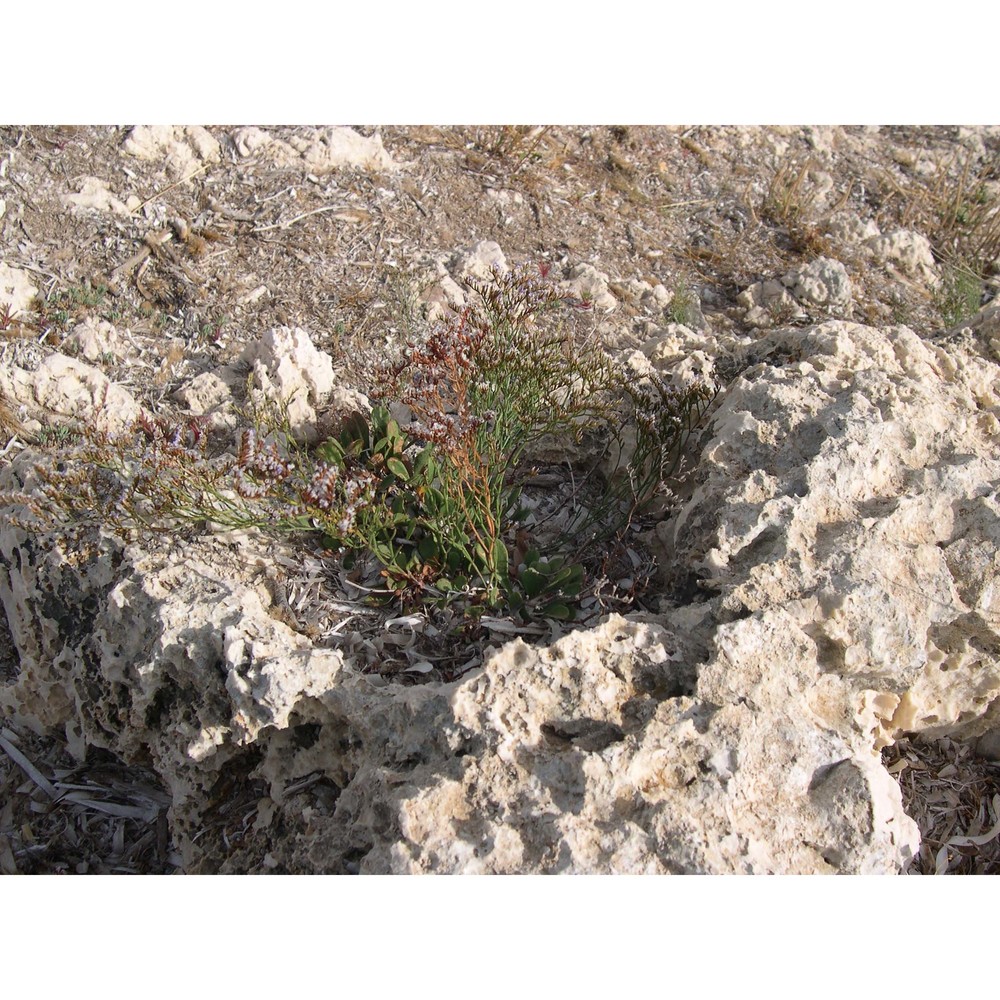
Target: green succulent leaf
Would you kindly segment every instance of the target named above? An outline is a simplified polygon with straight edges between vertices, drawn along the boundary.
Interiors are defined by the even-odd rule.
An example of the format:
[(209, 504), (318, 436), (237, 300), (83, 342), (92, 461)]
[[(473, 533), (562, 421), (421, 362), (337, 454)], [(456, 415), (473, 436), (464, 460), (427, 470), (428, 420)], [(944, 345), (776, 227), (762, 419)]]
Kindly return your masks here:
[(579, 593), (583, 582), (583, 568), (578, 563), (561, 570), (551, 577), (549, 586), (552, 591), (561, 591), (565, 594), (574, 596)]
[(403, 461), (396, 457), (389, 457), (386, 462), (386, 466), (391, 473), (401, 480), (406, 481), (410, 478), (409, 473)]
[(552, 618), (558, 620), (572, 620), (576, 617), (574, 610), (564, 603), (560, 602), (554, 602), (544, 606), (540, 612), (542, 616)]
[(361, 414), (352, 414), (346, 421), (341, 431), (339, 438), (345, 452), (360, 454), (360, 450), (366, 448), (370, 440), (369, 424)]
[(527, 567), (520, 573), (520, 581), (525, 593), (529, 598), (533, 598), (537, 597), (546, 590), (548, 579), (541, 573), (531, 567)]
[(317, 454), (321, 460), (330, 464), (340, 466), (343, 464), (344, 456), (344, 448), (337, 440), (332, 438), (325, 441), (317, 447)]
[(438, 561), (441, 556), (441, 551), (437, 542), (432, 536), (425, 536), (418, 542), (417, 549), (420, 555), (426, 563), (432, 563)]
[(500, 538), (494, 541), (492, 552), (492, 567), (496, 577), (500, 579), (506, 579), (508, 572), (508, 562), (509, 562), (507, 549), (504, 543)]

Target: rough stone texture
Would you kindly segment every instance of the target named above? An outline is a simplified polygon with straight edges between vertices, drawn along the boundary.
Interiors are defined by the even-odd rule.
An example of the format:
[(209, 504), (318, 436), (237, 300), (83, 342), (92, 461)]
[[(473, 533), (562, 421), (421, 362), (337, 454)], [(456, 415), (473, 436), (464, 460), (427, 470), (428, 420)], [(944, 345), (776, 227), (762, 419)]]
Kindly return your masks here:
[(207, 130), (199, 126), (158, 126), (136, 126), (125, 141), (123, 148), (126, 153), (142, 160), (162, 162), (165, 170), (173, 176), (182, 177), (188, 176), (203, 163), (217, 163), (221, 157), (221, 149), (218, 143)]
[(844, 265), (838, 261), (824, 257), (820, 257), (808, 264), (789, 273), (783, 280), (796, 300), (807, 305), (817, 307), (825, 307), (832, 311), (847, 311), (851, 305), (852, 293), (851, 283)]
[(1000, 362), (1000, 305), (990, 304), (979, 311), (976, 315), (961, 323), (950, 332), (950, 337), (961, 336), (966, 331), (970, 334), (993, 361)]
[(901, 229), (866, 240), (866, 244), (874, 253), (877, 259), (893, 269), (930, 287), (938, 287), (940, 281), (929, 240), (920, 233)]
[(574, 266), (564, 281), (560, 282), (558, 288), (563, 295), (592, 303), (593, 308), (601, 312), (611, 312), (617, 308), (618, 302), (609, 289), (609, 279), (607, 275), (599, 271), (592, 264), (582, 263)]
[(122, 549), (120, 544), (89, 531), (64, 542), (28, 536), (21, 529), (5, 528), (0, 539), (0, 593), (20, 659), (20, 676), (0, 690), (0, 706), (15, 719), (39, 726), (65, 726), (71, 745), (81, 751), (85, 744), (103, 746), (129, 759), (150, 758), (173, 794), (173, 822), (182, 842), (191, 832), (220, 768), (267, 726), (285, 727), (294, 701), (330, 687), (340, 665), (339, 653), (312, 650), (310, 642), (267, 614), (268, 592), (239, 582), (255, 542), (246, 536), (202, 543), (199, 555), (189, 550), (175, 554)]
[(642, 345), (641, 351), (656, 367), (661, 369), (672, 368), (677, 364), (690, 357), (692, 353), (706, 346), (706, 337), (685, 325), (676, 323), (670, 323), (664, 328), (656, 331)]
[(459, 281), (464, 281), (470, 278), (481, 280), (490, 280), (495, 270), (504, 271), (508, 270), (507, 261), (499, 245), (494, 241), (480, 241), (467, 251), (456, 256), (452, 268), (452, 276)]
[(0, 262), (0, 311), (7, 306), (12, 316), (25, 312), (31, 308), (31, 304), (37, 293), (33, 283), (24, 271), (12, 267)]
[[(902, 815), (894, 783), (873, 761), (853, 760), (849, 749), (835, 737), (780, 730), (777, 718), (756, 718), (746, 704), (713, 704), (691, 688), (691, 650), (676, 632), (614, 616), (596, 630), (569, 635), (547, 650), (533, 650), (515, 640), (490, 660), (479, 676), (458, 685), (450, 700), (456, 724), (471, 748), (429, 785), (414, 772), (398, 794), (399, 833), (365, 859), (375, 870), (493, 872), (544, 871), (620, 873), (869, 870), (891, 869), (915, 847), (915, 829)], [(844, 815), (843, 800), (854, 800), (859, 817), (869, 807), (873, 815), (847, 832), (853, 817)]]
[(617, 285), (614, 289), (614, 293), (625, 300), (633, 309), (641, 309), (654, 314), (661, 313), (667, 309), (672, 301), (675, 293), (668, 291), (664, 285), (659, 283), (654, 286), (643, 280), (631, 279), (625, 283)]
[(94, 210), (125, 216), (141, 204), (137, 196), (131, 195), (123, 202), (110, 190), (106, 181), (95, 177), (87, 177), (77, 181), (79, 188), (78, 192), (61, 196), (61, 201), (68, 208), (81, 211)]
[[(332, 127), (307, 130), (305, 134), (293, 136), (287, 140), (275, 140), (264, 146), (264, 154), (278, 166), (301, 168), (313, 174), (321, 175), (344, 169), (356, 169), (377, 172), (389, 172), (397, 170), (398, 166), (387, 152), (379, 135), (367, 137), (348, 127)], [(239, 137), (248, 148), (255, 148), (254, 143), (263, 146), (258, 135), (243, 135)]]
[(71, 353), (75, 353), (90, 361), (96, 362), (110, 356), (116, 359), (124, 357), (127, 349), (118, 330), (109, 322), (88, 317), (85, 321), (77, 325), (64, 341), (62, 346)]
[(724, 637), (698, 680), (696, 663), (705, 653), (706, 624), (688, 612), (675, 630), (613, 616), (598, 628), (568, 635), (545, 650), (514, 641), (489, 658), (482, 670), (454, 684), (406, 687), (355, 674), (336, 652), (318, 649), (268, 615), (259, 591), (237, 581), (255, 545), (245, 538), (241, 554), (220, 539), (189, 550), (149, 553), (90, 535), (66, 547), (41, 545), (16, 528), (0, 532), (0, 554), (7, 569), (0, 588), (22, 665), (19, 676), (0, 690), (0, 703), (14, 718), (67, 727), (73, 745), (99, 744), (127, 758), (149, 759), (172, 793), (171, 829), (187, 865), (197, 864), (197, 836), (209, 791), (231, 763), (251, 751), (276, 813), (293, 808), (291, 785), (317, 771), (341, 789), (330, 810), (311, 808), (299, 835), (277, 839), (271, 851), (293, 870), (395, 872), (879, 872), (899, 869), (917, 846), (915, 828), (900, 810), (898, 788), (873, 756), (811, 720), (801, 676), (774, 668), (774, 654), (793, 650), (796, 634), (777, 630), (772, 647), (746, 646), (737, 628)]
[(834, 315), (849, 315), (852, 302), (851, 283), (845, 267), (838, 261), (820, 257), (806, 265), (788, 272), (779, 280), (772, 279), (755, 283), (738, 296), (737, 303), (747, 310), (745, 319), (750, 325), (760, 328), (769, 328), (785, 322), (803, 320), (818, 310)]
[[(270, 854), (291, 870), (393, 872), (896, 872), (905, 867), (919, 840), (877, 750), (904, 732), (986, 737), (1000, 722), (1000, 432), (997, 366), (973, 329), (938, 345), (924, 342), (903, 326), (883, 331), (834, 320), (808, 329), (773, 331), (753, 346), (768, 357), (730, 384), (708, 429), (692, 497), (656, 534), (670, 572), (700, 579), (699, 596), (638, 621), (615, 616), (542, 649), (510, 642), (488, 657), (483, 668), (449, 685), (406, 686), (359, 673), (337, 652), (318, 648), (269, 614), (270, 596), (248, 572), (260, 542), (222, 537), (149, 550), (92, 536), (54, 547), (11, 527), (0, 530), (0, 592), (20, 658), (20, 673), (0, 689), (0, 706), (35, 725), (65, 725), (78, 746), (95, 742), (129, 758), (151, 759), (173, 795), (171, 829), (188, 865), (198, 866), (197, 835), (210, 787), (241, 759), (268, 788), (264, 817), (283, 817), (286, 834), (271, 833)], [(305, 809), (294, 789), (318, 773), (336, 792)], [(664, 335), (686, 340), (692, 333), (678, 326)]]
[(234, 146), (241, 157), (249, 156), (266, 147), (274, 141), (266, 131), (254, 126), (237, 129), (231, 136)]
[(249, 346), (241, 355), (242, 362), (262, 365), (274, 386), (286, 399), (299, 392), (304, 392), (310, 401), (316, 402), (330, 391), (333, 385), (333, 366), (330, 356), (316, 349), (306, 331), (298, 328), (279, 327), (268, 332), (257, 342)]
[(450, 312), (462, 310), (467, 304), (466, 287), (462, 285), (470, 279), (478, 281), (488, 281), (496, 270), (503, 272), (508, 270), (508, 265), (501, 247), (493, 240), (479, 242), (465, 250), (452, 254), (438, 254), (425, 257), (416, 277), (410, 282), (410, 289), (423, 314), (430, 323), (440, 320)]
[(739, 620), (720, 629), (748, 634), (747, 643), (772, 648), (776, 629), (792, 646), (778, 659), (784, 670), (807, 671), (810, 712), (846, 738), (854, 729), (878, 748), (905, 731), (975, 737), (1000, 719), (1000, 638), (998, 616), (1000, 433), (997, 369), (977, 344), (934, 346), (902, 326), (883, 331), (832, 321), (802, 333), (779, 330), (759, 345), (801, 359), (784, 367), (758, 366), (732, 386), (715, 417), (713, 437), (699, 461), (699, 487), (679, 518), (658, 527), (666, 559), (692, 568), (720, 596), (723, 610)]
[(25, 407), (32, 418), (54, 416), (87, 422), (99, 430), (115, 432), (125, 429), (141, 414), (142, 408), (126, 389), (113, 383), (98, 369), (68, 356), (56, 353), (47, 356), (34, 367), (0, 366), (0, 390), (16, 403)]
[(749, 325), (760, 328), (767, 328), (796, 319), (805, 318), (805, 313), (780, 280), (768, 279), (755, 283), (737, 297), (737, 304), (747, 311), (744, 318)]
[(203, 372), (183, 384), (174, 394), (174, 398), (186, 407), (188, 411), (195, 415), (204, 415), (216, 413), (225, 408), (231, 409), (232, 397), (233, 379), (226, 379), (216, 372)]
[(266, 401), (286, 403), (289, 422), (295, 434), (303, 440), (314, 440), (317, 433), (317, 408), (325, 404), (329, 407), (329, 397), (334, 388), (333, 362), (330, 356), (316, 348), (307, 332), (299, 328), (278, 327), (271, 330), (245, 348), (236, 362), (195, 376), (177, 389), (172, 396), (193, 414), (209, 417), (208, 426), (216, 430), (235, 427), (237, 419), (235, 409), (236, 398), (242, 398), (248, 366), (252, 375), (251, 388), (252, 401), (259, 405)]
[(465, 292), (452, 276), (448, 266), (454, 261), (446, 254), (424, 256), (416, 276), (409, 283), (408, 292), (412, 297), (423, 316), (431, 323), (441, 320), (450, 312), (461, 310), (466, 304)]
[(882, 235), (878, 226), (873, 219), (864, 220), (855, 212), (842, 211), (833, 215), (826, 225), (826, 229), (829, 234), (849, 244), (859, 244)]
[(266, 399), (284, 401), (288, 407), (288, 417), (291, 427), (307, 439), (315, 438), (316, 407), (331, 391), (334, 383), (333, 364), (329, 355), (316, 349), (306, 331), (299, 328), (280, 327), (267, 332), (260, 340), (252, 344), (242, 352), (240, 359), (243, 363), (252, 365), (256, 386)]

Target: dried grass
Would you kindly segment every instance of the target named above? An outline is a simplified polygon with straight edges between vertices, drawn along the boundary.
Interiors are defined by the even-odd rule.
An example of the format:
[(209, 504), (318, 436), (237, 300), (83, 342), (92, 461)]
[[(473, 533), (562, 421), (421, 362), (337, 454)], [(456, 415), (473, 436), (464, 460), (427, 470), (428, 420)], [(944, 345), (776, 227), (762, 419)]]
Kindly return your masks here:
[(917, 822), (922, 840), (920, 851), (911, 864), (907, 874), (1000, 874), (1000, 763), (988, 761), (976, 755), (969, 744), (946, 738), (933, 741), (914, 738), (900, 741), (883, 751), (883, 762), (900, 783), (905, 811)]
[(141, 767), (126, 766), (109, 753), (91, 748), (84, 763), (74, 762), (61, 742), (9, 725), (0, 731), (0, 871), (4, 874), (167, 874), (179, 868), (181, 858), (171, 848), (167, 818), (170, 799), (153, 772)]

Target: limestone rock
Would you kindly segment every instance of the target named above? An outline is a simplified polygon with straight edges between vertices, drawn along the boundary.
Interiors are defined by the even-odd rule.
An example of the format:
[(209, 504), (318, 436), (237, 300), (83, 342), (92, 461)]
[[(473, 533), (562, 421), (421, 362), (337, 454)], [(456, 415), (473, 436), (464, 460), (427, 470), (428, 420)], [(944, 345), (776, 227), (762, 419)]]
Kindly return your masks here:
[(654, 286), (643, 280), (631, 279), (627, 281), (609, 286), (612, 292), (634, 309), (641, 309), (651, 313), (661, 313), (668, 308), (674, 296), (664, 285), (659, 283)]
[(778, 324), (806, 318), (806, 314), (780, 280), (768, 279), (754, 284), (737, 296), (737, 302), (746, 312), (744, 319), (748, 325), (760, 328), (768, 328)]
[(507, 261), (500, 246), (494, 241), (480, 241), (468, 249), (450, 254), (441, 254), (425, 257), (417, 275), (411, 282), (410, 287), (426, 319), (432, 323), (443, 319), (450, 313), (459, 311), (467, 305), (467, 280), (489, 281), (496, 272), (508, 271)]
[(464, 281), (470, 278), (487, 281), (492, 277), (495, 271), (507, 271), (508, 267), (506, 259), (499, 245), (494, 241), (480, 241), (467, 251), (457, 255), (454, 259), (451, 270), (452, 276), (459, 281)]
[(241, 362), (252, 365), (256, 387), (264, 398), (285, 403), (288, 408), (288, 418), (292, 428), (309, 441), (315, 438), (316, 408), (333, 389), (334, 380), (332, 359), (328, 354), (317, 350), (308, 334), (300, 328), (279, 327), (267, 332), (260, 340), (248, 346), (239, 357)]
[(779, 331), (762, 339), (761, 346), (795, 353), (801, 360), (785, 367), (759, 366), (732, 386), (714, 418), (713, 435), (701, 456), (696, 494), (675, 520), (659, 527), (666, 564), (690, 565), (757, 642), (771, 647), (777, 621), (784, 633), (799, 636), (800, 653), (779, 656), (785, 670), (797, 670), (811, 664), (810, 712), (846, 737), (853, 729), (866, 733), (877, 748), (908, 731), (976, 737), (1000, 719), (1000, 629), (995, 587), (1000, 565), (1000, 513), (995, 494), (1000, 478), (1000, 396), (996, 365), (979, 353), (927, 344), (903, 326), (881, 332), (845, 322), (829, 322), (807, 331)]
[(792, 271), (782, 279), (797, 301), (811, 307), (824, 307), (831, 311), (843, 312), (850, 308), (852, 297), (851, 283), (845, 267), (839, 261), (821, 257), (800, 268)]
[(822, 154), (829, 155), (833, 153), (835, 143), (842, 135), (842, 129), (827, 126), (806, 126), (803, 130), (805, 139), (813, 149)]
[(807, 265), (787, 272), (780, 280), (767, 280), (756, 283), (739, 295), (736, 301), (747, 311), (745, 319), (748, 324), (762, 329), (788, 322), (805, 320), (812, 312), (819, 310), (837, 315), (849, 314), (852, 302), (851, 282), (843, 263), (821, 256)]
[(422, 287), (419, 281), (415, 283), (420, 291), (415, 291), (416, 299), (423, 314), (430, 324), (444, 319), (449, 313), (461, 310), (466, 304), (465, 293), (442, 265), (441, 269), (444, 273)]
[(886, 234), (868, 239), (865, 244), (874, 252), (876, 258), (891, 268), (932, 288), (936, 288), (941, 280), (936, 268), (930, 243), (926, 237), (919, 233), (907, 230), (899, 229)]
[(665, 328), (658, 330), (643, 343), (641, 349), (643, 354), (658, 368), (666, 368), (675, 362), (680, 362), (692, 352), (705, 346), (705, 337), (687, 326), (676, 323), (669, 323)]
[(609, 279), (607, 275), (599, 271), (592, 264), (583, 263), (573, 266), (565, 280), (558, 284), (559, 294), (593, 304), (593, 308), (600, 312), (611, 312), (617, 308), (618, 302), (609, 289)]
[(62, 354), (52, 353), (32, 369), (0, 366), (0, 390), (15, 402), (24, 406), (33, 416), (52, 415), (84, 422), (99, 430), (115, 433), (127, 429), (143, 410), (128, 391), (112, 382), (98, 369)]
[[(266, 727), (286, 728), (294, 701), (332, 686), (343, 662), (335, 651), (311, 651), (311, 643), (268, 614), (260, 592), (238, 581), (254, 542), (246, 535), (236, 547), (228, 540), (202, 543), (202, 557), (123, 549), (120, 543), (91, 530), (72, 540), (32, 538), (21, 529), (6, 527), (0, 530), (0, 561), (13, 571), (0, 571), (0, 594), (12, 635), (21, 655), (19, 675), (0, 689), (0, 706), (14, 718), (48, 726), (65, 726), (75, 746), (101, 745), (125, 757), (149, 756), (172, 792), (175, 832), (191, 857), (189, 839), (220, 770)], [(21, 557), (29, 558), (20, 570), (15, 565)]]
[[(244, 758), (267, 783), (272, 812), (283, 811), (294, 834), (274, 838), (270, 850), (294, 871), (439, 872), (878, 872), (899, 870), (916, 847), (915, 826), (901, 813), (898, 787), (866, 750), (810, 720), (802, 676), (774, 668), (774, 654), (810, 644), (777, 626), (767, 647), (735, 627), (717, 641), (704, 668), (706, 615), (673, 628), (612, 617), (594, 629), (569, 634), (547, 649), (533, 649), (516, 640), (489, 657), (481, 670), (452, 684), (407, 687), (356, 674), (336, 651), (317, 649), (270, 616), (257, 591), (238, 580), (254, 540), (227, 557), (223, 539), (151, 553), (94, 536), (75, 541), (76, 559), (62, 546), (38, 545), (17, 528), (0, 529), (0, 593), (20, 655), (20, 674), (0, 689), (0, 702), (14, 717), (69, 727), (79, 745), (97, 744), (127, 757), (150, 758), (172, 794), (171, 831), (188, 865), (195, 865), (211, 788)], [(297, 819), (296, 782), (317, 772), (340, 790), (332, 802)]]
[(106, 181), (95, 177), (86, 177), (78, 181), (79, 192), (61, 196), (62, 203), (69, 208), (79, 210), (93, 210), (126, 216), (141, 203), (134, 195), (129, 196), (125, 202), (121, 201), (110, 189)]
[(181, 403), (194, 415), (206, 415), (232, 402), (231, 390), (233, 385), (215, 372), (203, 372), (184, 383), (174, 394), (174, 398)]
[(392, 172), (399, 168), (386, 150), (379, 135), (367, 137), (348, 127), (330, 127), (323, 129), (310, 129), (287, 140), (274, 140), (266, 147), (265, 154), (278, 166), (300, 168), (317, 176), (343, 169), (355, 169), (376, 172)]
[(173, 398), (184, 406), (192, 415), (208, 417), (206, 426), (209, 430), (218, 431), (235, 429), (238, 423), (233, 392), (239, 387), (241, 380), (234, 368), (226, 367), (219, 370), (204, 372), (188, 380), (174, 392)]
[(31, 308), (32, 302), (37, 293), (33, 283), (24, 271), (11, 267), (4, 263), (0, 263), (0, 313), (7, 306), (12, 316), (25, 313)]
[(669, 292), (664, 285), (658, 283), (647, 292), (643, 293), (640, 299), (640, 305), (645, 308), (651, 311), (662, 311), (667, 309), (672, 301), (676, 293)]
[(880, 236), (881, 232), (875, 221), (871, 219), (863, 220), (857, 213), (845, 211), (837, 212), (828, 222), (826, 228), (828, 233), (846, 243), (855, 245)]
[(333, 362), (328, 354), (317, 350), (307, 332), (300, 328), (277, 327), (265, 333), (261, 339), (248, 347), (241, 355), (242, 362), (262, 365), (278, 390), (287, 398), (298, 392), (303, 392), (311, 402), (317, 402), (333, 388)]
[(64, 347), (93, 363), (110, 356), (118, 360), (124, 356), (126, 347), (118, 330), (110, 323), (91, 316), (75, 327), (72, 332), (63, 342)]
[(950, 337), (960, 337), (963, 331), (968, 331), (987, 353), (988, 357), (995, 361), (1000, 362), (1000, 306), (992, 303), (981, 309), (972, 317), (962, 322), (948, 333)]
[(270, 145), (274, 139), (267, 132), (254, 126), (240, 128), (232, 134), (231, 138), (236, 149), (240, 156), (247, 157)]
[(165, 170), (172, 176), (187, 177), (201, 164), (218, 162), (221, 157), (221, 149), (218, 143), (207, 130), (199, 126), (181, 127), (158, 125), (154, 126), (136, 126), (130, 133), (123, 146), (124, 151), (128, 154), (142, 160), (162, 163)]
[(245, 348), (235, 363), (196, 376), (186, 382), (175, 392), (174, 397), (194, 414), (210, 416), (209, 425), (212, 430), (235, 427), (234, 390), (238, 394), (245, 383), (248, 365), (252, 373), (251, 388), (252, 402), (259, 405), (269, 402), (287, 406), (287, 416), (293, 432), (303, 441), (315, 441), (317, 433), (317, 408), (326, 402), (334, 387), (333, 359), (326, 353), (317, 349), (306, 331), (300, 328), (277, 327), (271, 330)]

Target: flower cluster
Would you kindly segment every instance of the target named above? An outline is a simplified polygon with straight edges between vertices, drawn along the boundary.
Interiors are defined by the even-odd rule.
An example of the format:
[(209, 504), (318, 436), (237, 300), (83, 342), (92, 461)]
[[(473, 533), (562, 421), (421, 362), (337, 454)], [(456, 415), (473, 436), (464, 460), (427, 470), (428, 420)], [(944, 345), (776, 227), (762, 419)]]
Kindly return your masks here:
[(444, 413), (431, 420), (429, 425), (419, 418), (413, 421), (407, 428), (408, 435), (417, 440), (431, 443), (447, 451), (453, 451), (458, 443), (467, 439), (488, 422), (488, 417), (475, 415), (467, 411), (459, 414)]
[(302, 492), (302, 498), (305, 503), (325, 512), (330, 511), (339, 500), (337, 487), (340, 476), (340, 471), (338, 467), (324, 462), (317, 467), (308, 483)]
[(626, 471), (634, 493), (639, 497), (652, 495), (679, 470), (687, 437), (700, 421), (715, 392), (707, 383), (699, 381), (682, 388), (671, 383), (655, 370), (650, 368), (641, 378), (623, 382), (624, 395), (630, 410), (630, 423), (636, 428), (636, 444)]
[[(383, 383), (367, 388), (373, 411), (348, 421), (339, 434), (310, 449), (297, 442), (281, 406), (242, 414), (247, 422), (231, 451), (211, 455), (203, 423), (196, 419), (175, 425), (143, 415), (129, 433), (115, 437), (89, 432), (40, 473), (42, 499), (35, 505), (68, 520), (88, 517), (116, 525), (158, 527), (175, 520), (231, 527), (321, 532), (332, 549), (371, 553), (391, 587), (419, 594), (478, 593), (483, 604), (519, 607), (540, 597), (579, 594), (583, 570), (567, 560), (599, 534), (622, 530), (635, 509), (678, 467), (686, 437), (700, 419), (712, 394), (702, 383), (678, 389), (653, 370), (638, 377), (598, 350), (585, 350), (556, 322), (539, 322), (561, 302), (545, 273), (519, 269), (474, 283), (470, 305), (436, 325), (400, 359), (382, 368)], [(620, 448), (626, 474), (599, 484), (582, 520), (573, 513), (551, 556), (508, 560), (517, 551), (525, 458), (531, 445), (554, 434), (609, 446), (616, 437), (624, 444), (623, 424), (634, 431), (634, 448)], [(392, 402), (406, 403), (413, 418), (403, 427), (393, 417)], [(550, 599), (550, 614), (571, 614)]]
[(553, 285), (548, 281), (549, 265), (543, 264), (536, 267), (524, 266), (506, 271), (494, 265), (489, 282), (470, 282), (482, 301), (485, 310), (491, 320), (508, 323), (524, 323), (530, 318), (554, 309), (560, 301)]

